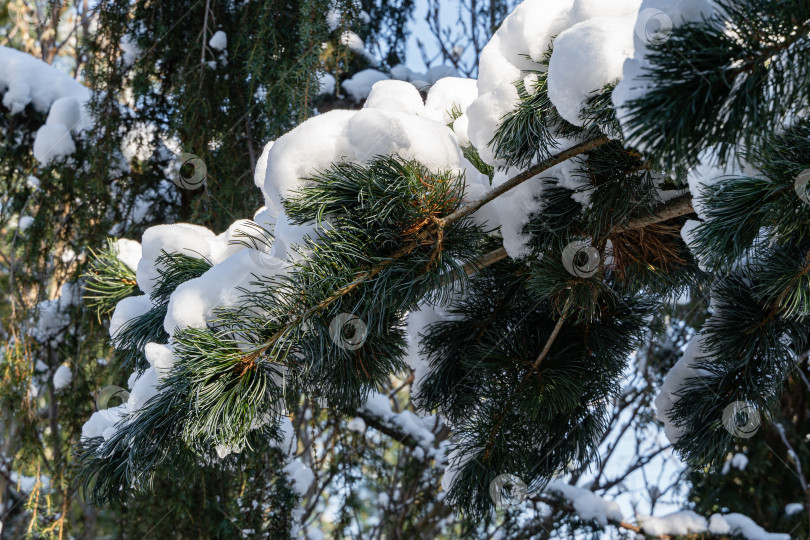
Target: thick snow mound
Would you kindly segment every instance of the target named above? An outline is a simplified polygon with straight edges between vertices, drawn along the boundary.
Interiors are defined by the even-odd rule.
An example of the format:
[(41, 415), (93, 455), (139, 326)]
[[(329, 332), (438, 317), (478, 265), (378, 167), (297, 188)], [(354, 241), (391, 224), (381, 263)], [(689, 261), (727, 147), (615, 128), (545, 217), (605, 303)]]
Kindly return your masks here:
[[(461, 170), (461, 154), (453, 132), (443, 124), (406, 112), (379, 109), (374, 107), (392, 108), (383, 97), (375, 98), (371, 105), (359, 111), (334, 110), (310, 119), (279, 138), (268, 152), (263, 189), (267, 206), (271, 208), (281, 208), (281, 202), (306, 185), (306, 178), (326, 169), (333, 163), (344, 161), (364, 163), (379, 155), (397, 154), (406, 159), (417, 159), (431, 170)], [(417, 110), (416, 103), (411, 103), (410, 107)], [(405, 89), (398, 86), (398, 92)]]
[(370, 94), (372, 87), (376, 82), (389, 79), (389, 76), (382, 72), (374, 69), (366, 69), (357, 73), (351, 78), (343, 81), (342, 85), (344, 89), (353, 100), (358, 102), (366, 98)]
[[(626, 130), (627, 104), (631, 101), (641, 97), (650, 89), (651, 81), (644, 79), (644, 73), (650, 65), (646, 59), (649, 45), (665, 39), (672, 28), (689, 22), (713, 15), (715, 7), (711, 0), (681, 0), (675, 3), (668, 0), (643, 0), (637, 12), (636, 20), (633, 26), (633, 36), (634, 42), (633, 55), (624, 62), (622, 70), (622, 79), (613, 91), (612, 98), (620, 124)], [(643, 140), (629, 140), (631, 144), (643, 152), (646, 148)], [(626, 137), (630, 134), (625, 132)]]
[(624, 59), (632, 55), (633, 51), (632, 27), (635, 21), (635, 15), (620, 17), (600, 17), (589, 19), (575, 25), (561, 33), (554, 41), (554, 51), (551, 57), (548, 70), (548, 93), (557, 110), (564, 119), (575, 125), (582, 125), (579, 114), (591, 93), (601, 89), (604, 85), (620, 78)]
[(364, 108), (415, 114), (422, 114), (426, 111), (421, 96), (416, 88), (409, 83), (403, 81), (391, 80), (382, 80), (374, 84), (368, 97), (364, 105)]
[(77, 149), (71, 134), (87, 128), (91, 122), (89, 114), (84, 107), (90, 96), (89, 90), (64, 73), (28, 54), (5, 47), (0, 47), (0, 92), (3, 96), (2, 103), (14, 114), (21, 113), (30, 103), (36, 111), (43, 113), (49, 112), (46, 122), (38, 131), (35, 138), (33, 150), (35, 158), (43, 165), (47, 165), (53, 161), (70, 155)]
[(624, 60), (633, 55), (633, 31), (640, 0), (623, 0), (609, 3), (592, 0), (525, 0), (508, 16), (481, 54), (478, 83), (479, 99), (471, 106), (469, 136), (484, 161), (494, 166), (502, 165), (485, 146), (489, 143), (504, 115), (513, 109), (517, 103), (517, 92), (509, 88), (532, 71), (545, 71), (544, 57), (554, 46), (549, 62), (549, 97), (562, 116), (573, 123), (581, 125), (578, 116), (588, 96), (620, 77)]
[(704, 354), (704, 335), (698, 335), (690, 340), (680, 359), (670, 370), (666, 376), (659, 393), (655, 400), (656, 411), (656, 417), (664, 423), (664, 429), (667, 439), (674, 445), (683, 434), (683, 429), (674, 425), (670, 417), (671, 409), (680, 398), (679, 392), (682, 386), (689, 379), (709, 375), (705, 370), (696, 369), (692, 364)]
[[(28, 54), (6, 47), (0, 47), (0, 93), (3, 93), (3, 105), (11, 110), (12, 114), (17, 114), (30, 104), (39, 112), (47, 113), (55, 101), (61, 98), (72, 98), (82, 105), (90, 98), (90, 91), (66, 74)], [(81, 128), (89, 118), (83, 110)]]

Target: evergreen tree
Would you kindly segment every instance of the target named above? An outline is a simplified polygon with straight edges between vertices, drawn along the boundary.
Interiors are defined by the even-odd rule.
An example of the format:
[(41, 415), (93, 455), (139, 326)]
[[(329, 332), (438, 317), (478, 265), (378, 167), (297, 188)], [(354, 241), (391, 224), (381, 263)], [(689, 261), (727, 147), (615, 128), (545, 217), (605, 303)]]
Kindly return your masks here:
[[(309, 11), (279, 7), (278, 15), (300, 21), (283, 32), (267, 18), (274, 46), (261, 47), (246, 37), (229, 42), (227, 63), (212, 39), (218, 27), (230, 38), (274, 11), (265, 6), (137, 4), (135, 11), (109, 9), (89, 76), (96, 86), (93, 108), (107, 134), (147, 121), (154, 144), (175, 136), (209, 168), (206, 190), (182, 190), (179, 215), (219, 229), (259, 205), (236, 190), (211, 198), (217, 178), (253, 178), (264, 194), (265, 207), (219, 234), (183, 223), (146, 229), (136, 272), (118, 242), (96, 253), (86, 276), (85, 296), (109, 323), (117, 362), (132, 375), (124, 404), (100, 403), (84, 426), (78, 451), (84, 492), (94, 504), (111, 503), (126, 516), (146, 497), (189, 481), (219, 494), (216, 502), (191, 490), (174, 502), (199, 501), (233, 518), (182, 521), (168, 530), (178, 534), (282, 536), (307, 534), (362, 535), (365, 528), (385, 537), (566, 537), (608, 530), (622, 534), (753, 538), (757, 527), (740, 509), (771, 530), (807, 532), (807, 517), (779, 507), (807, 496), (806, 396), (810, 139), (807, 66), (810, 25), (806, 0), (773, 3), (757, 0), (681, 6), (646, 0), (640, 6), (551, 8), (541, 0), (529, 0), (516, 7), (481, 54), (478, 83), (448, 78), (436, 82), (424, 103), (416, 87), (400, 80), (376, 84), (361, 111), (333, 111), (311, 118), (245, 160), (253, 128), (259, 140), (274, 137), (304, 116), (319, 54), (301, 46), (324, 41), (330, 23), (296, 19)], [(630, 425), (641, 434), (655, 413), (678, 453), (692, 466), (694, 513), (629, 522), (603, 496), (631, 472), (610, 479), (598, 461), (610, 459)], [(712, 492), (724, 479), (771, 474), (777, 441), (796, 482), (779, 497), (765, 489), (751, 509)], [(271, 65), (284, 52), (311, 62), (287, 93), (274, 93)], [(199, 55), (155, 41), (149, 31), (167, 29), (188, 16), (203, 34), (178, 36)], [(109, 90), (131, 77), (136, 116), (112, 105)], [(88, 149), (108, 179), (122, 138)], [(125, 35), (142, 52), (132, 65), (112, 53)], [(225, 121), (238, 112), (247, 127), (235, 138)], [(267, 90), (254, 114), (251, 103), (260, 86)], [(292, 115), (278, 120), (279, 98)], [(210, 123), (199, 123), (199, 111), (211, 109)], [(672, 308), (684, 296), (691, 305)]]
[[(282, 508), (294, 499), (288, 487), (268, 474), (277, 470), (279, 458), (264, 453), (238, 474), (211, 467), (190, 471), (183, 489), (158, 481), (155, 493), (128, 501), (127, 505), (96, 509), (78, 495), (73, 454), (85, 419), (97, 406), (100, 390), (114, 383), (124, 386), (126, 363), (113, 359), (101, 317), (80, 307), (85, 265), (109, 234), (137, 236), (156, 220), (194, 219), (217, 225), (254, 208), (258, 198), (246, 196), (261, 145), (310, 115), (324, 58), (320, 43), (331, 38), (326, 24), (329, 2), (271, 6), (263, 2), (166, 4), (106, 2), (90, 7), (74, 2), (7, 2), (2, 8), (5, 44), (22, 49), (77, 76), (91, 91), (48, 67), (9, 49), (2, 48), (0, 94), (5, 94), (0, 122), (5, 136), (0, 151), (3, 199), (2, 220), (3, 288), (9, 301), (3, 308), (2, 400), (4, 407), (0, 468), (0, 520), (5, 536), (63, 537), (70, 531), (88, 538), (107, 533), (136, 536), (165, 535), (231, 537), (242, 529), (289, 531), (289, 508), (271, 520), (261, 506), (243, 507), (238, 495)], [(204, 187), (181, 180), (189, 171), (167, 175), (177, 151), (198, 152), (210, 164)], [(55, 140), (46, 138), (44, 124), (56, 123), (54, 99), (74, 95), (80, 122)], [(135, 283), (132, 269), (113, 256), (106, 259), (115, 301), (128, 295), (127, 284)], [(227, 50), (209, 43), (218, 29), (229, 32)], [(351, 27), (360, 13), (348, 10), (341, 25)], [(58, 155), (59, 143), (70, 141), (76, 150)], [(22, 95), (15, 87), (15, 77), (23, 77)], [(122, 243), (111, 243), (108, 253), (115, 253)], [(200, 508), (210, 508), (201, 520)]]

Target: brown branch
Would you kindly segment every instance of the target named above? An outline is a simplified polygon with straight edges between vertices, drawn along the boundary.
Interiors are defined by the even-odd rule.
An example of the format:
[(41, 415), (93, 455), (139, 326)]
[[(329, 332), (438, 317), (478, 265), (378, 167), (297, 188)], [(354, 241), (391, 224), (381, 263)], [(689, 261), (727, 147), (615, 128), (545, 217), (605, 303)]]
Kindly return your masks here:
[(508, 253), (504, 247), (501, 247), (482, 256), (480, 260), (473, 264), (468, 264), (463, 267), (468, 276), (474, 275), (477, 271), (490, 266), (508, 257)]
[(639, 229), (678, 217), (695, 212), (692, 203), (692, 199), (690, 194), (684, 194), (668, 202), (657, 209), (653, 214), (632, 220), (627, 223), (612, 230), (611, 234), (621, 233), (626, 231)]
[(440, 238), (446, 228), (470, 215), (489, 202), (540, 173), (553, 167), (560, 163), (608, 143), (610, 139), (606, 136), (600, 136), (572, 147), (553, 156), (547, 160), (520, 173), (499, 186), (493, 189), (477, 200), (462, 207), (441, 219), (433, 218), (434, 227), (424, 229), (410, 242), (386, 259), (382, 261), (368, 271), (357, 277), (354, 281), (339, 289), (333, 294), (287, 324), (251, 354), (254, 359), (269, 349), (288, 331), (303, 320), (307, 315), (320, 311), (338, 299), (344, 296), (378, 274), (396, 260), (405, 256), (421, 245), (428, 238), (435, 234)]
[[(642, 534), (646, 537), (664, 540), (669, 540), (676, 537), (685, 539), (712, 538), (728, 538), (724, 535), (715, 535), (709, 532), (697, 533), (693, 533), (685, 535), (657, 535), (645, 533), (640, 526), (621, 520), (614, 520), (608, 519), (608, 523), (619, 528)], [(540, 494), (531, 497), (531, 501), (540, 502), (557, 509), (570, 514), (575, 514), (576, 512), (572, 504), (550, 496)]]
[(468, 216), (496, 198), (526, 181), (547, 170), (567, 160), (607, 144), (611, 140), (606, 136), (600, 136), (574, 146), (553, 156), (539, 164), (535, 165), (511, 178), (502, 184), (491, 190), (477, 200), (464, 206), (441, 220), (447, 226)]
[[(663, 205), (653, 214), (632, 220), (624, 225), (615, 228), (610, 232), (613, 234), (625, 232), (642, 228), (678, 217), (689, 214), (694, 212), (691, 200), (691, 195), (685, 194), (674, 199)], [(472, 275), (481, 269), (492, 265), (508, 257), (505, 248), (501, 247), (482, 256), (481, 259), (474, 264), (469, 264), (464, 267), (467, 275)]]
[(547, 340), (540, 354), (532, 366), (523, 379), (525, 382), (531, 375), (535, 373), (543, 361), (547, 356), (563, 325), (568, 315), (568, 312), (572, 302), (573, 295), (568, 297), (565, 303), (560, 316), (551, 334)]

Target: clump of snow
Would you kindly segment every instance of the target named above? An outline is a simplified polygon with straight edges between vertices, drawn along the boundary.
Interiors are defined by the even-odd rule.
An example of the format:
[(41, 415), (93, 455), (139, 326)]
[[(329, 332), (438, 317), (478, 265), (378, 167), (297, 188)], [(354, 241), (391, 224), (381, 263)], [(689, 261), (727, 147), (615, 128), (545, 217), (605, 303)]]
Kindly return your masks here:
[[(477, 149), (482, 160), (488, 164), (501, 166), (502, 162), (496, 159), (494, 149), (488, 145), (495, 134), (497, 128), (503, 117), (516, 108), (520, 101), (517, 89), (510, 80), (497, 85), (493, 90), (479, 96), (466, 110), (469, 121), (467, 132), (469, 139)], [(481, 87), (479, 77), (479, 92)]]
[[(71, 97), (83, 105), (90, 97), (89, 90), (64, 73), (26, 53), (6, 47), (0, 47), (0, 93), (4, 93), (2, 102), (13, 114), (17, 114), (30, 104), (39, 112), (46, 113), (54, 102), (60, 98)], [(83, 128), (85, 120), (89, 123), (89, 115), (82, 109)]]
[(114, 337), (123, 325), (129, 321), (148, 312), (153, 306), (148, 295), (139, 295), (137, 296), (131, 296), (123, 299), (117, 303), (110, 321), (109, 330), (110, 336)]
[(402, 81), (392, 80), (382, 80), (373, 85), (364, 105), (365, 108), (395, 112), (400, 112), (420, 115), (424, 115), (425, 111), (425, 105), (419, 92), (410, 84)]
[(311, 485), (314, 480), (314, 474), (311, 469), (304, 464), (301, 460), (296, 458), (288, 463), (283, 469), (286, 475), (292, 480), (294, 489), (301, 497), (305, 496)]
[(552, 480), (546, 488), (546, 491), (558, 494), (572, 504), (576, 513), (584, 520), (593, 520), (604, 527), (608, 521), (621, 521), (623, 517), (620, 507), (616, 502), (607, 500), (595, 494), (590, 490), (571, 485), (559, 480)]
[(138, 45), (135, 37), (127, 34), (123, 36), (120, 41), (120, 48), (123, 54), (122, 57), (125, 66), (130, 67), (139, 59), (142, 54), (142, 50)]
[(413, 114), (376, 109), (366, 108), (359, 111), (334, 110), (311, 118), (278, 139), (269, 151), (263, 187), (267, 207), (281, 208), (281, 202), (306, 184), (305, 179), (317, 171), (325, 170), (333, 163), (343, 160), (364, 163), (378, 155), (397, 154), (406, 159), (417, 159), (431, 170), (461, 170), (461, 154), (452, 131), (444, 125)]
[(60, 391), (68, 387), (72, 380), (72, 373), (69, 367), (65, 365), (60, 365), (55, 372), (53, 376), (53, 383), (55, 391)]
[(159, 382), (157, 372), (152, 366), (141, 374), (133, 384), (126, 406), (129, 412), (133, 412), (138, 410), (144, 406), (150, 399), (158, 394), (158, 390)]
[(430, 87), (425, 104), (425, 115), (434, 120), (447, 124), (452, 121), (450, 114), (454, 109), (464, 115), (470, 105), (477, 97), (477, 84), (475, 80), (456, 77), (446, 77), (439, 80)]
[(739, 535), (748, 540), (790, 540), (790, 535), (782, 533), (770, 533), (766, 531), (747, 516), (737, 513), (723, 514), (725, 515), (717, 514), (712, 515), (709, 522), (708, 531), (714, 534), (723, 535)]
[(548, 66), (548, 94), (560, 115), (571, 124), (582, 126), (579, 115), (591, 93), (620, 78), (624, 59), (631, 56), (633, 52), (632, 30), (635, 20), (635, 15), (620, 17), (598, 17), (589, 19), (573, 26), (561, 33), (554, 41), (554, 49)]
[(736, 468), (741, 471), (745, 470), (749, 461), (748, 457), (741, 453), (736, 453), (725, 463), (722, 469), (721, 473), (726, 474), (729, 472), (731, 467)]
[(801, 503), (790, 503), (785, 506), (785, 515), (790, 516), (800, 513), (804, 511), (804, 505)]
[(705, 518), (691, 511), (684, 510), (661, 517), (650, 516), (638, 517), (639, 523), (642, 529), (646, 534), (658, 536), (667, 535), (685, 535), (693, 533), (700, 533), (706, 531), (708, 524)]
[(446, 492), (450, 490), (454, 482), (456, 477), (464, 466), (473, 458), (473, 453), (462, 454), (459, 446), (444, 446), (445, 451), (440, 462), (437, 462), (437, 467), (445, 464), (445, 469), (440, 483), (443, 491)]
[(73, 97), (63, 97), (54, 101), (50, 109), (46, 122), (47, 125), (60, 124), (70, 131), (75, 131), (81, 121), (81, 107), (79, 101)]
[(709, 375), (705, 370), (696, 369), (692, 364), (703, 355), (704, 339), (702, 334), (691, 339), (678, 362), (671, 368), (665, 378), (658, 395), (655, 400), (656, 411), (656, 418), (663, 422), (665, 434), (670, 443), (675, 444), (683, 434), (683, 428), (674, 425), (671, 420), (670, 413), (674, 405), (680, 398), (679, 391), (688, 379)]
[(389, 76), (382, 72), (375, 69), (365, 69), (355, 74), (349, 79), (343, 81), (342, 86), (347, 93), (354, 101), (358, 102), (366, 98), (370, 93), (372, 87), (376, 82), (389, 79)]
[(399, 432), (410, 437), (421, 447), (423, 451), (433, 455), (433, 443), (435, 439), (434, 430), (439, 427), (440, 421), (437, 416), (429, 415), (423, 417), (406, 410), (400, 413), (396, 413), (392, 411), (389, 396), (374, 392), (368, 396), (366, 404), (361, 408), (364, 412), (375, 417), (382, 423), (394, 427)]
[(170, 372), (176, 360), (173, 350), (168, 346), (155, 343), (147, 343), (144, 348), (145, 356), (151, 367), (155, 369), (158, 378), (165, 378)]
[(115, 245), (116, 253), (118, 259), (135, 272), (142, 255), (142, 251), (141, 244), (136, 241), (124, 238), (116, 240)]
[(35, 220), (32, 216), (22, 216), (18, 221), (18, 228), (20, 231), (24, 231), (31, 227)]
[(322, 72), (318, 74), (319, 89), (318, 92), (319, 95), (330, 95), (334, 93), (336, 86), (336, 81), (335, 77), (330, 73), (326, 72)]
[(293, 424), (287, 416), (281, 418), (279, 425), (279, 429), (281, 437), (281, 442), (274, 442), (273, 445), (281, 450), (283, 454), (289, 458), (294, 457), (297, 451), (297, 441)]
[(94, 412), (88, 420), (82, 427), (82, 438), (87, 439), (103, 436), (107, 440), (114, 432), (107, 431), (125, 417), (128, 411), (126, 402), (116, 407), (111, 407)]
[(33, 148), (34, 157), (43, 165), (47, 165), (52, 162), (61, 158), (71, 155), (75, 152), (76, 147), (68, 129), (64, 126), (60, 124), (46, 124), (39, 129), (36, 135)]
[(202, 275), (179, 285), (171, 295), (164, 324), (164, 328), (169, 335), (173, 335), (176, 331), (188, 328), (204, 329), (210, 319), (214, 319), (216, 307), (238, 304), (246, 291), (256, 288), (252, 283), (256, 281), (256, 274), (268, 275), (269, 268), (263, 269), (260, 265), (262, 255), (252, 250), (243, 249), (220, 263), (215, 265)]
[(708, 148), (700, 153), (698, 157), (699, 163), (687, 172), (687, 180), (692, 197), (693, 206), (697, 215), (703, 220), (707, 219), (706, 209), (702, 195), (705, 189), (728, 177), (755, 176), (759, 174), (750, 164), (741, 160), (738, 156), (732, 155), (723, 166), (718, 165), (717, 148)]
[(227, 47), (227, 36), (225, 32), (221, 30), (217, 30), (214, 34), (209, 41), (208, 45), (213, 49), (219, 51), (224, 51)]
[(208, 229), (194, 224), (180, 223), (168, 225), (160, 225), (151, 227), (145, 231), (142, 240), (142, 257), (139, 262), (136, 274), (138, 284), (142, 291), (148, 294), (152, 292), (159, 274), (156, 264), (158, 259), (164, 251), (168, 253), (179, 253), (198, 258), (204, 258), (212, 262), (224, 260), (229, 254), (238, 250), (238, 246), (230, 244), (227, 232), (218, 236)]
[(89, 90), (62, 72), (28, 54), (5, 47), (0, 47), (0, 93), (3, 93), (3, 105), (11, 110), (12, 114), (21, 113), (29, 103), (38, 111), (44, 113), (50, 111), (45, 125), (38, 130), (35, 138), (33, 151), (36, 159), (44, 166), (55, 160), (72, 154), (76, 148), (70, 133), (86, 129), (90, 124), (90, 115), (83, 107), (90, 97)]
[(80, 287), (74, 282), (68, 282), (61, 287), (57, 298), (40, 302), (37, 306), (36, 313), (36, 323), (31, 332), (35, 340), (42, 342), (60, 343), (64, 337), (65, 331), (70, 325), (71, 320), (68, 310), (80, 302), (81, 294)]
[(361, 417), (355, 417), (347, 422), (347, 429), (354, 432), (359, 433), (363, 433), (366, 429), (366, 423)]
[(347, 30), (342, 33), (340, 37), (340, 42), (350, 51), (362, 57), (372, 66), (377, 66), (379, 61), (367, 50), (364, 41), (354, 32)]

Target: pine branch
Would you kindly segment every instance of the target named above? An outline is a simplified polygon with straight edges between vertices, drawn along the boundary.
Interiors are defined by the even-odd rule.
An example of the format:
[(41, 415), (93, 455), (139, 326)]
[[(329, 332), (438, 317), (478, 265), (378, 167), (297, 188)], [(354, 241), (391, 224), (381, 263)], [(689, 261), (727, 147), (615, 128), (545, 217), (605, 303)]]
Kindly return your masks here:
[[(615, 233), (621, 233), (626, 231), (639, 229), (665, 221), (693, 213), (694, 211), (691, 200), (691, 195), (687, 194), (670, 201), (664, 205), (654, 214), (633, 220), (624, 225), (615, 228), (610, 232)], [(501, 247), (484, 254), (476, 264), (470, 265), (465, 265), (465, 270), (468, 275), (472, 275), (481, 269), (488, 267), (508, 257), (508, 254), (505, 248)]]
[(526, 181), (551, 168), (567, 160), (607, 144), (611, 140), (606, 136), (601, 136), (576, 145), (551, 157), (547, 160), (532, 167), (518, 174), (487, 193), (477, 200), (468, 204), (441, 220), (444, 227), (470, 215), (488, 203)]
[(644, 217), (633, 220), (612, 230), (612, 233), (621, 233), (626, 231), (640, 229), (648, 226), (693, 213), (694, 209), (692, 203), (692, 198), (690, 194), (685, 194), (669, 201), (657, 209), (655, 213)]
[(302, 323), (308, 317), (323, 310), (339, 299), (354, 291), (361, 285), (376, 276), (395, 261), (404, 258), (431, 238), (441, 238), (446, 230), (452, 225), (462, 220), (496, 198), (541, 173), (567, 160), (599, 147), (611, 141), (606, 135), (582, 143), (559, 153), (542, 163), (536, 165), (513, 177), (475, 201), (466, 205), (443, 218), (434, 217), (430, 219), (430, 226), (422, 229), (415, 238), (348, 284), (340, 288), (328, 297), (292, 320), (280, 329), (268, 340), (250, 353), (248, 357), (254, 359), (267, 352), (292, 329)]
[(114, 239), (107, 239), (107, 247), (97, 253), (90, 249), (91, 261), (88, 270), (83, 276), (85, 280), (84, 290), (87, 294), (83, 297), (90, 308), (95, 308), (99, 320), (114, 310), (118, 302), (128, 297), (140, 294), (135, 278), (135, 273), (124, 263), (118, 257), (118, 250)]
[[(539, 502), (560, 510), (572, 516), (579, 516), (574, 505), (560, 498), (542, 494), (530, 496), (530, 500), (534, 502)], [(650, 538), (664, 540), (671, 540), (674, 536), (666, 534), (657, 535), (644, 532), (641, 526), (637, 525), (621, 520), (608, 519), (608, 523), (616, 527), (642, 535), (646, 538)], [(712, 540), (710, 539), (724, 540), (729, 537), (725, 534), (717, 534), (706, 532), (681, 535), (677, 535), (677, 538), (688, 540)]]
[(528, 371), (524, 377), (524, 381), (528, 379), (531, 375), (535, 373), (543, 361), (547, 356), (553, 344), (560, 332), (565, 321), (568, 316), (569, 310), (571, 306), (573, 296), (569, 296), (563, 308), (560, 316), (542, 350), (529, 371)]

